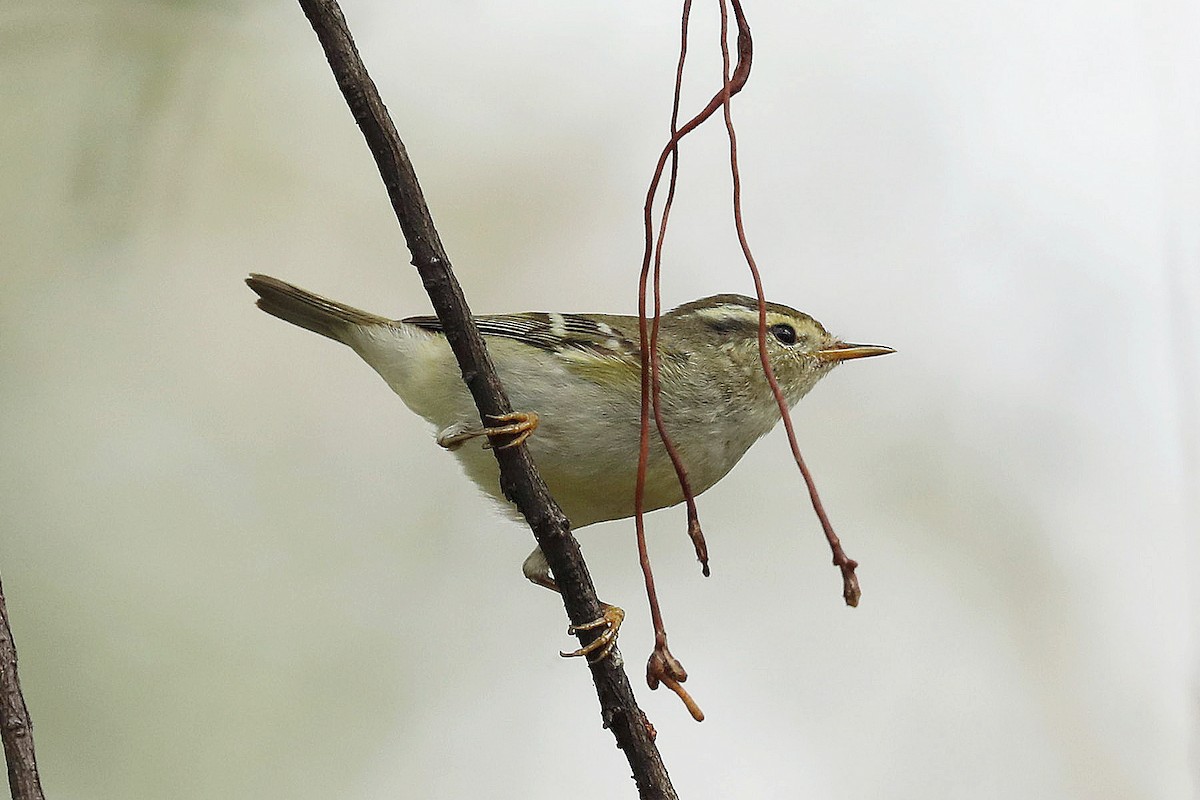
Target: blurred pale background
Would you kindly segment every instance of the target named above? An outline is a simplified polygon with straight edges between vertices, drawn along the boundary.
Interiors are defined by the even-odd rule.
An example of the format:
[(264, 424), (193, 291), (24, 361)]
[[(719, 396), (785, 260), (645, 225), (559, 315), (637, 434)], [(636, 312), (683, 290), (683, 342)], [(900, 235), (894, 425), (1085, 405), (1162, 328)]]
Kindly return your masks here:
[[(778, 430), (700, 502), (713, 556), (713, 578), (700, 578), (677, 510), (653, 517), (652, 542), (672, 642), (710, 719), (696, 726), (670, 694), (639, 689), (680, 792), (690, 798), (1187, 798), (1195, 788), (1195, 651), (1200, 243), (1199, 11), (1188, 2), (751, 3), (758, 52), (750, 86), (737, 102), (748, 229), (771, 297), (810, 311), (843, 337), (893, 344), (899, 355), (842, 367), (797, 413), (801, 441), (850, 554), (862, 562), (863, 606), (850, 611)], [(429, 309), (377, 176), (303, 15), (292, 2), (6, 2), (0, 8), (0, 208), (5, 253), (0, 288), (0, 556), (46, 787), (55, 798), (610, 798), (634, 796), (624, 763), (600, 724), (587, 670), (554, 654), (570, 643), (559, 601), (520, 578), (531, 535), (483, 502), (424, 427), (351, 352), (256, 312), (242, 276), (260, 270), (372, 310), (404, 316)], [(666, 126), (679, 11), (675, 3), (363, 3), (347, 2), (348, 19), (412, 154), (459, 275), (476, 310), (634, 310), (643, 191)], [(689, 141), (667, 260), (667, 302), (750, 288), (731, 229), (722, 135), (717, 127)], [(603, 597), (629, 609), (623, 648), (636, 680), (651, 642), (630, 525), (617, 522), (580, 535)], [(711, 4), (697, 4), (689, 108), (707, 98), (719, 74)]]

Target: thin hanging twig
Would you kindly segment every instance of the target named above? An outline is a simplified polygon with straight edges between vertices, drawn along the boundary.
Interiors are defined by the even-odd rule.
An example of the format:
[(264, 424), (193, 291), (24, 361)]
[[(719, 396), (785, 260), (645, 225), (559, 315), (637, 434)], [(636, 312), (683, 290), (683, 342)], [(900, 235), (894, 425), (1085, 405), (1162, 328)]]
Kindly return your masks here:
[[(709, 574), (707, 550), (686, 470), (663, 421), (660, 400), (658, 336), (661, 313), (660, 279), (662, 247), (677, 180), (678, 146), (680, 140), (710, 117), (722, 104), (724, 98), (741, 90), (748, 77), (752, 60), (752, 40), (743, 16), (739, 36), (739, 61), (736, 69), (702, 111), (681, 127), (677, 126), (691, 2), (686, 0), (683, 5), (680, 56), (677, 68), (671, 123), (671, 136), (656, 165), (644, 207), (645, 249), (639, 283), (639, 340), (641, 355), (641, 424), (638, 471), (635, 492), (635, 522), (640, 564), (643, 572), (655, 635), (655, 645), (647, 664), (647, 683), (653, 689), (663, 682), (680, 697), (696, 721), (703, 720), (703, 712), (681, 685), (688, 677), (683, 665), (670, 652), (647, 549), (644, 521), (644, 490), (649, 457), (649, 430), (650, 410), (653, 406), (656, 429), (676, 472), (688, 509), (688, 530), (705, 575)], [(668, 157), (672, 168), (657, 240), (654, 236), (653, 205)], [(647, 314), (647, 288), (652, 262), (654, 271), (654, 310), (651, 324)]]
[[(784, 424), (793, 456), (806, 484), (814, 510), (817, 515), (833, 555), (833, 564), (839, 568), (843, 582), (843, 596), (847, 606), (857, 606), (862, 593), (855, 572), (858, 563), (846, 555), (827, 515), (812, 476), (802, 456), (796, 437), (787, 401), (770, 365), (766, 345), (766, 302), (761, 277), (750, 249), (744, 227), (741, 205), (741, 188), (737, 154), (737, 142), (731, 114), (731, 92), (723, 97), (724, 116), (730, 148), (730, 161), (733, 189), (733, 214), (740, 245), (752, 275), (759, 304), (759, 320), (758, 341), (761, 364), (772, 390)], [(727, 26), (728, 14), (725, 0), (721, 0), (721, 20), (723, 69), (728, 83), (730, 60), (727, 42)], [(739, 28), (739, 41), (744, 23), (740, 0), (731, 0)]]
[[(670, 212), (677, 186), (679, 158), (677, 135), (684, 68), (686, 61), (691, 0), (683, 0), (680, 51), (676, 74), (670, 128), (672, 140), (669, 184), (661, 216), (657, 240), (654, 245), (653, 282), (653, 304), (652, 323), (649, 341), (651, 375), (650, 394), (657, 431), (672, 462), (686, 502), (689, 535), (692, 541), (705, 578), (710, 575), (707, 547), (700, 524), (694, 496), (685, 466), (664, 424), (661, 407), (660, 364), (658, 345), (662, 310), (661, 291), (662, 254)], [(639, 286), (639, 325), (645, 321), (645, 283), (644, 271)], [(646, 418), (644, 399), (646, 395), (644, 360), (643, 356), (642, 416)], [(643, 427), (643, 437), (648, 437), (648, 431)], [(638, 504), (639, 511), (644, 507)]]
[[(723, 81), (722, 88), (704, 109), (683, 127), (677, 126), (691, 2), (686, 0), (683, 5), (681, 42), (671, 119), (671, 137), (660, 156), (649, 187), (644, 208), (645, 249), (639, 284), (639, 337), (641, 352), (641, 423), (635, 503), (635, 524), (639, 554), (655, 635), (655, 644), (647, 665), (647, 682), (653, 689), (663, 682), (677, 694), (698, 721), (704, 714), (681, 685), (688, 677), (683, 665), (670, 652), (647, 549), (644, 520), (644, 496), (649, 457), (651, 408), (660, 440), (672, 462), (687, 504), (688, 529), (706, 577), (709, 573), (707, 551), (686, 469), (665, 426), (661, 410), (658, 342), (661, 314), (661, 272), (663, 245), (677, 183), (680, 140), (722, 107), (730, 148), (730, 167), (733, 187), (733, 214), (739, 242), (752, 276), (759, 305), (758, 345), (761, 365), (780, 412), (791, 449), (843, 581), (843, 598), (848, 605), (857, 606), (861, 593), (856, 574), (857, 563), (846, 555), (827, 515), (812, 476), (801, 454), (788, 404), (771, 367), (766, 347), (766, 303), (761, 277), (747, 240), (741, 206), (741, 187), (736, 134), (732, 120), (731, 99), (746, 84), (752, 61), (752, 38), (740, 0), (731, 0), (738, 31), (738, 63), (731, 72), (728, 39), (729, 8), (725, 0), (720, 0), (720, 40)], [(668, 158), (671, 165), (669, 185), (655, 239), (653, 215), (654, 200)], [(647, 286), (653, 266), (653, 313), (647, 315)]]
[[(635, 527), (641, 568), (643, 572), (655, 636), (655, 644), (647, 664), (646, 681), (652, 690), (664, 683), (680, 698), (695, 721), (703, 721), (704, 713), (681, 684), (688, 679), (685, 668), (670, 652), (649, 558), (644, 521), (644, 491), (649, 452), (649, 412), (652, 405), (657, 430), (661, 441), (672, 462), (687, 505), (688, 529), (705, 577), (710, 574), (707, 550), (686, 469), (665, 426), (661, 411), (658, 343), (661, 314), (661, 251), (677, 183), (679, 151), (676, 138), (684, 68), (686, 59), (691, 0), (684, 0), (682, 15), (680, 53), (677, 67), (670, 126), (673, 144), (670, 148), (671, 172), (656, 245), (652, 244), (648, 230), (646, 247), (654, 250), (653, 290), (654, 306), (651, 330), (647, 338), (646, 287), (646, 269), (642, 271), (639, 284), (639, 329), (641, 357), (641, 421), (638, 474), (635, 490)], [(647, 208), (652, 205), (653, 195), (647, 199)]]

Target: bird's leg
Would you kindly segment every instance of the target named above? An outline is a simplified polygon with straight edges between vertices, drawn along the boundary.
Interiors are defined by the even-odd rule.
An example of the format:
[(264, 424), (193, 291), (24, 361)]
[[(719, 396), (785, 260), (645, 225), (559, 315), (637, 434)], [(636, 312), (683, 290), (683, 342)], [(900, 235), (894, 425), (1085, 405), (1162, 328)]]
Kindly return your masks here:
[[(449, 450), (456, 449), (468, 440), (483, 436), (488, 437), (488, 441), (484, 444), (484, 448), (496, 447), (503, 449), (517, 446), (525, 442), (538, 426), (539, 422), (538, 414), (532, 412), (515, 412), (507, 414), (494, 416), (489, 415), (488, 419), (500, 424), (487, 427), (476, 427), (459, 423), (450, 426), (440, 432), (437, 438), (437, 444)], [(496, 445), (496, 438), (507, 439), (503, 444)]]
[[(583, 624), (569, 626), (568, 635), (574, 635), (582, 631), (603, 629), (593, 640), (571, 652), (560, 652), (561, 657), (587, 657), (590, 663), (596, 663), (610, 655), (615, 645), (619, 629), (624, 619), (625, 613), (621, 608), (602, 602), (602, 612), (599, 618)], [(549, 567), (540, 548), (536, 548), (525, 561), (522, 568), (524, 575), (532, 582), (556, 592), (561, 592), (550, 573)]]

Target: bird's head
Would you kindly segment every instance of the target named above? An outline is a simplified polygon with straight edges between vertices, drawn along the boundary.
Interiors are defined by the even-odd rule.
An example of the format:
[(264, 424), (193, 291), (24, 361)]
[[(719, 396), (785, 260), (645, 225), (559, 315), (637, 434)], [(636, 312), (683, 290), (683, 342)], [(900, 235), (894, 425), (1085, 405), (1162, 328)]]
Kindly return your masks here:
[[(688, 342), (690, 350), (704, 363), (711, 364), (712, 372), (733, 371), (729, 377), (744, 378), (751, 386), (765, 386), (759, 347), (759, 305), (757, 299), (735, 294), (721, 294), (681, 305), (664, 316), (664, 332), (674, 332), (676, 341)], [(805, 313), (781, 304), (766, 303), (766, 349), (772, 368), (789, 404), (794, 404), (836, 365), (844, 361), (892, 353), (894, 349), (883, 346), (846, 343), (830, 334), (821, 323)]]

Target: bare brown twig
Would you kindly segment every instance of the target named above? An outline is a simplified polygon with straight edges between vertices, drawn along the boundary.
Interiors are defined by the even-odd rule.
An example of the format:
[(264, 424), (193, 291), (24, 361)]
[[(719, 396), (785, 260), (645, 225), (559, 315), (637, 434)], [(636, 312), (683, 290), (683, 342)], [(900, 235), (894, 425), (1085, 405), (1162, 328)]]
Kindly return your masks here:
[[(680, 54), (677, 68), (671, 122), (671, 136), (658, 161), (648, 190), (644, 208), (645, 246), (639, 284), (639, 340), (641, 355), (641, 426), (638, 471), (635, 494), (635, 524), (640, 561), (655, 633), (655, 645), (647, 664), (647, 683), (654, 690), (662, 682), (682, 699), (694, 719), (703, 721), (703, 712), (681, 685), (688, 677), (683, 665), (669, 650), (646, 543), (644, 520), (644, 489), (649, 457), (650, 410), (653, 406), (656, 429), (675, 470), (687, 505), (689, 533), (705, 576), (709, 575), (708, 554), (687, 472), (663, 421), (660, 400), (658, 337), (661, 313), (660, 285), (662, 249), (677, 181), (679, 141), (710, 117), (733, 94), (741, 90), (748, 78), (752, 60), (752, 41), (747, 23), (738, 6), (739, 36), (738, 41), (739, 61), (732, 77), (726, 71), (724, 84), (703, 110), (681, 127), (677, 126), (684, 65), (686, 58), (691, 0), (683, 0)], [(657, 240), (654, 236), (653, 209), (654, 202), (668, 158), (672, 164)], [(647, 315), (647, 289), (653, 263), (653, 315)], [(726, 44), (723, 31), (722, 48)]]
[[(750, 31), (740, 0), (720, 0), (720, 38), (724, 84), (707, 106), (683, 127), (676, 129), (680, 89), (687, 46), (687, 27), (691, 1), (685, 0), (683, 10), (683, 30), (671, 124), (672, 136), (660, 155), (647, 195), (644, 211), (645, 247), (639, 290), (639, 327), (642, 356), (642, 421), (635, 517), (638, 545), (655, 631), (655, 646), (647, 666), (647, 681), (653, 689), (662, 681), (678, 694), (698, 720), (703, 716), (680, 684), (688, 678), (683, 666), (669, 651), (645, 541), (642, 497), (649, 454), (649, 415), (653, 406), (657, 431), (673, 463), (688, 506), (688, 528), (707, 576), (709, 572), (706, 549), (686, 471), (663, 424), (659, 401), (659, 370), (657, 346), (661, 310), (660, 289), (662, 249), (677, 180), (678, 142), (721, 107), (729, 141), (733, 196), (733, 216), (740, 246), (753, 279), (759, 306), (758, 344), (761, 364), (781, 415), (793, 457), (802, 477), (843, 581), (843, 597), (848, 606), (857, 606), (861, 592), (856, 573), (857, 563), (846, 554), (821, 501), (815, 482), (801, 454), (787, 402), (770, 364), (766, 347), (766, 307), (762, 280), (748, 242), (742, 214), (736, 131), (732, 122), (731, 98), (745, 86), (752, 63), (753, 47)], [(670, 181), (656, 241), (653, 236), (653, 203), (668, 157), (671, 163)], [(728, 20), (730, 3), (736, 20), (738, 61), (731, 72), (728, 39)], [(646, 292), (652, 263), (654, 307), (649, 327), (647, 323)]]
[(31, 719), (21, 690), (17, 669), (17, 656), (8, 616), (3, 588), (0, 583), (0, 732), (7, 764), (8, 779), (12, 800), (43, 800), (44, 796), (41, 788), (34, 749)]
[[(374, 156), (412, 256), (412, 262), (419, 273), (483, 419), (512, 411), (433, 223), (410, 160), (373, 83), (362, 63), (337, 0), (298, 0), (322, 45), (341, 91)], [(569, 525), (538, 474), (524, 446), (493, 449), (500, 466), (502, 488), (526, 518), (556, 578), (570, 621), (577, 626), (600, 617), (601, 605)], [(653, 729), (638, 706), (616, 650), (613, 656), (589, 665), (602, 709), (602, 718), (626, 756), (642, 798), (677, 798), (653, 740)], [(598, 635), (598, 630), (581, 631), (580, 642), (586, 644)]]
[[(661, 277), (662, 253), (671, 209), (677, 188), (679, 153), (677, 136), (684, 67), (686, 62), (691, 0), (684, 0), (682, 12), (680, 50), (674, 87), (670, 129), (673, 144), (670, 144), (670, 174), (668, 188), (661, 215), (657, 239), (653, 246), (653, 308), (649, 341), (649, 356), (650, 374), (649, 393), (657, 431), (676, 472), (686, 502), (689, 533), (705, 578), (710, 575), (707, 547), (700, 524), (695, 499), (685, 467), (663, 422), (661, 407), (660, 362), (658, 355), (658, 346), (662, 308), (661, 295)], [(642, 341), (642, 438), (648, 443), (647, 411), (645, 404), (647, 393), (644, 325), (646, 321), (645, 300), (646, 276), (644, 268), (639, 283), (639, 331)], [(638, 491), (643, 489), (643, 479), (639, 476)], [(639, 511), (644, 507), (639, 499), (636, 506)], [(646, 201), (650, 205), (654, 199), (652, 194)], [(647, 233), (647, 248), (651, 244)], [(644, 531), (639, 540), (644, 539)]]
[[(732, 92), (727, 90), (722, 100), (725, 121), (730, 148), (730, 162), (733, 196), (733, 215), (740, 245), (753, 278), (759, 305), (759, 320), (758, 339), (760, 359), (765, 375), (772, 390), (784, 424), (792, 454), (805, 482), (815, 512), (820, 522), (833, 556), (833, 564), (839, 568), (843, 582), (843, 596), (847, 605), (856, 607), (862, 594), (856, 574), (857, 562), (846, 555), (827, 515), (812, 476), (802, 456), (795, 433), (787, 401), (770, 365), (766, 345), (766, 304), (761, 277), (747, 240), (741, 209), (741, 185), (737, 151), (737, 140), (731, 113)], [(723, 64), (726, 86), (730, 86), (730, 59), (727, 42), (728, 15), (725, 0), (721, 0), (721, 35)], [(740, 0), (731, 0), (739, 31), (739, 51), (743, 35), (748, 36)], [(739, 70), (743, 58), (739, 55)]]

